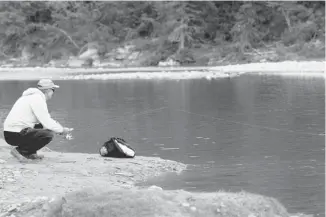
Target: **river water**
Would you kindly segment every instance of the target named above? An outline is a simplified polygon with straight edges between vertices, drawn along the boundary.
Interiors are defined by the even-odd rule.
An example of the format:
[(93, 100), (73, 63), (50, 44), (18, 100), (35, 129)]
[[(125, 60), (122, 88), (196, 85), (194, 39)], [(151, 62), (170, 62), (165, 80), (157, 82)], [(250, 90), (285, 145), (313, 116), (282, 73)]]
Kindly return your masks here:
[[(99, 148), (109, 137), (118, 136), (127, 140), (135, 149), (138, 155), (157, 156), (190, 164), (189, 169), (180, 175), (168, 175), (151, 180), (141, 185), (158, 185), (166, 189), (184, 189), (190, 191), (247, 191), (277, 198), (291, 212), (302, 212), (319, 216), (325, 216), (325, 136), (325, 82), (322, 78), (243, 75), (232, 79), (167, 81), (138, 80), (128, 81), (119, 80), (101, 81), (92, 80), (82, 81), (57, 81), (61, 88), (55, 92), (53, 100), (49, 102), (49, 108), (53, 117), (66, 126), (75, 128), (73, 135), (76, 139), (68, 141), (58, 138), (48, 146), (57, 151), (97, 153)], [(11, 106), (22, 91), (35, 83), (35, 81), (0, 81), (1, 120), (3, 120)]]

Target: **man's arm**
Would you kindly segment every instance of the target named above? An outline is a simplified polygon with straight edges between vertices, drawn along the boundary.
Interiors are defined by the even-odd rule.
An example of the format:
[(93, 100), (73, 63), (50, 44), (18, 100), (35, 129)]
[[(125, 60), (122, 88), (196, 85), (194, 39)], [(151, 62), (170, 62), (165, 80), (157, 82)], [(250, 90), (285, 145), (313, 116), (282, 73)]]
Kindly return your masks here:
[(47, 105), (45, 101), (41, 96), (37, 95), (36, 95), (32, 97), (32, 99), (30, 105), (34, 114), (37, 118), (40, 123), (44, 126), (44, 128), (51, 130), (57, 133), (62, 133), (64, 130), (62, 126), (59, 123), (52, 119), (48, 111)]

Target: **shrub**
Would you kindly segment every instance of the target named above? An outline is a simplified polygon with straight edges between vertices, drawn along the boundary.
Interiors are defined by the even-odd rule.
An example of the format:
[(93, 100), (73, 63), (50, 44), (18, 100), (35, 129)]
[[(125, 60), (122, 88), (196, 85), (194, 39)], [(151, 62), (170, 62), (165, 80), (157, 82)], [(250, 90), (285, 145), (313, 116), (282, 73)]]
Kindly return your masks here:
[(192, 53), (190, 49), (183, 49), (179, 51), (175, 56), (175, 61), (177, 61), (182, 65), (188, 64), (196, 62)]
[(282, 38), (283, 43), (288, 46), (289, 45), (299, 42), (306, 42), (310, 40), (317, 34), (318, 30), (318, 28), (316, 24), (310, 21), (303, 23), (301, 23), (295, 26), (290, 30), (288, 29), (283, 33)]

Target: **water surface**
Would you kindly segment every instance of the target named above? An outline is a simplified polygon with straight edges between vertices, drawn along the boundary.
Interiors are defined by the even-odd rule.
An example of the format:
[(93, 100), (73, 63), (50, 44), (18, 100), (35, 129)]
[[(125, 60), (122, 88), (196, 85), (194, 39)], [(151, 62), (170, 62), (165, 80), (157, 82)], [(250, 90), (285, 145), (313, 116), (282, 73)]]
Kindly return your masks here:
[[(64, 125), (75, 128), (74, 134), (75, 140), (65, 141), (59, 138), (50, 144), (50, 148), (61, 151), (95, 153), (105, 140), (113, 136), (124, 137), (136, 150), (138, 155), (155, 156), (183, 162), (192, 165), (180, 176), (170, 175), (148, 181), (146, 185), (156, 184), (166, 189), (177, 189), (181, 188), (191, 191), (216, 191), (222, 189), (229, 191), (238, 191), (243, 190), (275, 197), (292, 212), (303, 212), (321, 216), (325, 216), (325, 175), (324, 135), (325, 129), (325, 82), (322, 78), (266, 76), (245, 75), (233, 79), (207, 80), (161, 81), (138, 80), (130, 81), (58, 81), (61, 88), (55, 93), (55, 97), (49, 104), (52, 116)], [(0, 98), (2, 119), (21, 92), (36, 81), (1, 81), (0, 86)]]

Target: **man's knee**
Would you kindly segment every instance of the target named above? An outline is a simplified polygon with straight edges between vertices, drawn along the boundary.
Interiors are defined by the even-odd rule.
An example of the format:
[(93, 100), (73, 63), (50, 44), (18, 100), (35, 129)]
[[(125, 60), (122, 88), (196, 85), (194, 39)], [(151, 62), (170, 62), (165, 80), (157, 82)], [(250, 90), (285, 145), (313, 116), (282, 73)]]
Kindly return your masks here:
[(51, 141), (52, 140), (54, 136), (54, 132), (50, 130), (45, 130), (46, 134), (46, 138), (50, 140)]
[(39, 137), (39, 138), (42, 142), (43, 143), (47, 144), (52, 141), (52, 140), (54, 136), (54, 132), (50, 130), (41, 130), (41, 132), (39, 132), (37, 137)]

